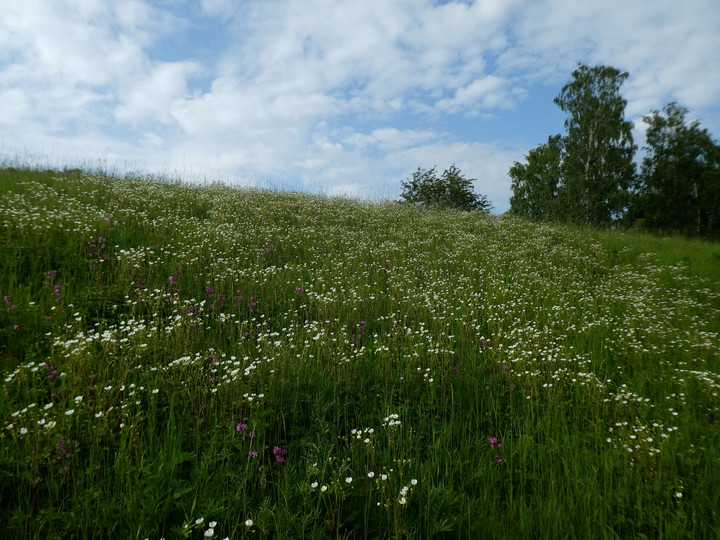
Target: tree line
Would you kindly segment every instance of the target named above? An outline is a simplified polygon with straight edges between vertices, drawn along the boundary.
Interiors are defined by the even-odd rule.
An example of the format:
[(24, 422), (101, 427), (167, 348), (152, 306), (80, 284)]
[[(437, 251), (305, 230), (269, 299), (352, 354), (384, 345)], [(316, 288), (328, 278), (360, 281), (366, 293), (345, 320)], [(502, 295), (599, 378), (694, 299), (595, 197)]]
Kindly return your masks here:
[(568, 115), (563, 125), (567, 133), (549, 136), (546, 142), (529, 151), (523, 163), (515, 162), (509, 172), (513, 184), (509, 212), (533, 219), (579, 223), (599, 227), (619, 226), (632, 227), (662, 233), (672, 233), (712, 238), (720, 238), (720, 147), (698, 121), (687, 122), (688, 110), (675, 102), (667, 104), (662, 111), (654, 110), (642, 119), (647, 125), (645, 153), (638, 168), (634, 160), (637, 149), (632, 136), (633, 124), (624, 118), (626, 101), (619, 92), (629, 73), (601, 65), (590, 67), (581, 64), (572, 74), (572, 78), (561, 90), (553, 102)]

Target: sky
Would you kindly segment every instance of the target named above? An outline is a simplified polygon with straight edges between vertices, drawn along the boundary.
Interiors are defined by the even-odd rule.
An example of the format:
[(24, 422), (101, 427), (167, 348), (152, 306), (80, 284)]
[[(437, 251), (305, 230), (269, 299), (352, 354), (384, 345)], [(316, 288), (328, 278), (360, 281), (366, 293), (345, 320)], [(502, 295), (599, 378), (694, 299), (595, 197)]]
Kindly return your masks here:
[(564, 113), (552, 102), (579, 63), (611, 65), (630, 74), (621, 90), (639, 147), (645, 142), (643, 116), (675, 100), (718, 139), (720, 129), (720, 2), (713, 0), (263, 0), (4, 0), (0, 16), (0, 162), (29, 165), (81, 167), (166, 176), (192, 182), (221, 181), (240, 186), (257, 186), (372, 199), (398, 198), (404, 180), (419, 168), (444, 170), (454, 163), (494, 205), (496, 213), (507, 210), (511, 193), (508, 169), (551, 135), (564, 132)]

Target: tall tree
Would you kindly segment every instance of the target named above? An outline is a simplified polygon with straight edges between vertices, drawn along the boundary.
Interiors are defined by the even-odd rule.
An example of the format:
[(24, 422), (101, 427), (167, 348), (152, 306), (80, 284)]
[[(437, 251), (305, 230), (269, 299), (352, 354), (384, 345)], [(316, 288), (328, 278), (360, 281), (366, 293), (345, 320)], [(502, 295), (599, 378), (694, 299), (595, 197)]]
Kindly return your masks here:
[(633, 157), (636, 148), (631, 133), (632, 123), (624, 120), (625, 99), (620, 95), (620, 87), (629, 75), (612, 67), (600, 65), (593, 67), (580, 65), (572, 74), (572, 80), (564, 86), (554, 101), (568, 116), (564, 124), (568, 133), (564, 139), (565, 157), (563, 164), (562, 182), (558, 194), (565, 216), (571, 220), (605, 227), (623, 212), (628, 202), (628, 191), (635, 173)]
[(558, 204), (558, 190), (561, 180), (563, 143), (561, 135), (556, 135), (548, 138), (547, 142), (531, 150), (526, 157), (526, 164), (517, 162), (511, 167), (509, 174), (512, 180), (512, 188), (513, 194), (510, 199), (510, 211), (516, 214), (523, 215), (535, 220), (557, 219), (562, 217), (560, 208)]
[(647, 125), (647, 155), (643, 159), (639, 183), (632, 214), (637, 218), (643, 218), (649, 228), (662, 231), (707, 236), (717, 235), (720, 227), (720, 150), (706, 129), (701, 129), (698, 120), (687, 125), (686, 118), (688, 110), (674, 102), (665, 106), (662, 113), (656, 109), (642, 119)]

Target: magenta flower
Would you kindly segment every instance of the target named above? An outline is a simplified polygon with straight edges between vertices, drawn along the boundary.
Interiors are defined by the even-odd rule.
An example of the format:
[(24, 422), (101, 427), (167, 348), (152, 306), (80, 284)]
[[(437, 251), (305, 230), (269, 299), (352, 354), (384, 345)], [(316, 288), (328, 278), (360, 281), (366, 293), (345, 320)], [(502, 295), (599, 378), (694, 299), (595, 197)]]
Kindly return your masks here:
[(249, 452), (249, 456), (253, 458), (257, 458), (258, 456), (258, 452), (254, 450), (252, 450)]
[(285, 461), (284, 457), (287, 453), (287, 451), (286, 450), (281, 448), (282, 447), (275, 446), (273, 450), (273, 454), (276, 456), (276, 460), (278, 463), (282, 463)]
[(247, 424), (243, 423), (238, 423), (236, 427), (236, 429), (238, 432), (245, 431), (247, 428)]

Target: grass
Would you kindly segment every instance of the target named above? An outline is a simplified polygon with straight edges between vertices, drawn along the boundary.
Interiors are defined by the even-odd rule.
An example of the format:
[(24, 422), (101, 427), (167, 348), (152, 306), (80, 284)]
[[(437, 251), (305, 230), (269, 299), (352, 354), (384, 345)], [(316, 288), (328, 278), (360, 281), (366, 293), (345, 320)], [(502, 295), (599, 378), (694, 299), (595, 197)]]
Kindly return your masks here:
[(717, 244), (584, 230), (448, 211), (423, 211), (397, 203), (377, 204), (260, 190), (238, 190), (219, 185), (202, 187), (69, 172), (0, 170), (0, 370), (0, 536), (7, 538), (672, 538), (720, 537), (720, 300)]

